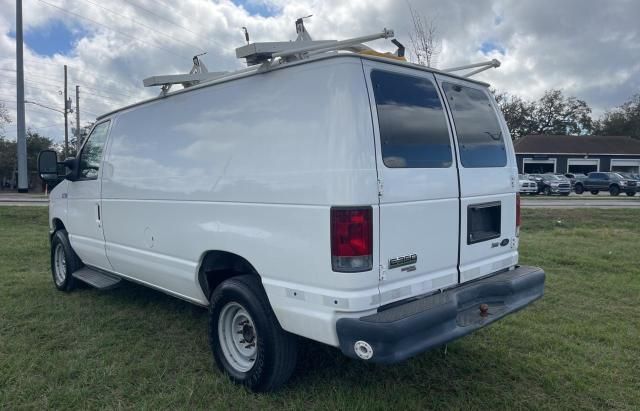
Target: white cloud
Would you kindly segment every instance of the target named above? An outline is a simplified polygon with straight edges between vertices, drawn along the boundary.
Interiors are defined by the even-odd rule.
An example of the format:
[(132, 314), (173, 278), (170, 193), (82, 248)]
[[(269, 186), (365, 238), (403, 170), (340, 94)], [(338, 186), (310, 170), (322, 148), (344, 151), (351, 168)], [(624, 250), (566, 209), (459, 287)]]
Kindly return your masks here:
[[(242, 25), (249, 29), (252, 41), (271, 41), (295, 38), (294, 22), (297, 17), (314, 14), (305, 24), (314, 38), (342, 38), (376, 32), (386, 27), (395, 29), (398, 39), (408, 46), (409, 16), (405, 2), (388, 0), (325, 0), (274, 0), (254, 1), (280, 13), (272, 17), (250, 15), (244, 8), (229, 1), (186, 0), (178, 2), (143, 0), (49, 0), (45, 1), (114, 29), (123, 35), (81, 18), (64, 13), (37, 0), (24, 0), (24, 30), (37, 30), (54, 20), (60, 20), (72, 30), (83, 35), (67, 55), (39, 56), (25, 46), (27, 97), (45, 104), (62, 108), (62, 97), (55, 92), (62, 87), (62, 64), (69, 64), (70, 95), (75, 84), (81, 83), (81, 109), (99, 114), (130, 102), (155, 95), (158, 91), (142, 88), (142, 79), (152, 75), (185, 72), (191, 68), (190, 57), (200, 50), (187, 44), (198, 45), (209, 53), (203, 58), (211, 71), (238, 69), (244, 64), (235, 58), (234, 49), (244, 43)], [(463, 64), (496, 57), (504, 62), (500, 69), (487, 71), (478, 76), (498, 88), (530, 98), (539, 97), (547, 88), (563, 88), (568, 93), (587, 100), (597, 114), (608, 108), (619, 104), (640, 90), (640, 31), (637, 21), (640, 11), (640, 3), (632, 0), (615, 0), (604, 3), (594, 0), (515, 2), (505, 0), (459, 1), (413, 0), (413, 7), (435, 19), (442, 42), (442, 53), (437, 60), (440, 67)], [(0, 70), (0, 101), (15, 95), (11, 69), (15, 68), (15, 42), (9, 35), (15, 25), (14, 0), (0, 0)], [(34, 128), (59, 124), (39, 131), (62, 141), (62, 118), (58, 113), (28, 107), (26, 124)], [(505, 54), (494, 51), (485, 56), (479, 49), (487, 41), (500, 46)], [(394, 49), (387, 41), (379, 40), (372, 45), (386, 51)], [(15, 118), (15, 103), (7, 105)], [(141, 24), (161, 31), (164, 35), (144, 28)], [(84, 119), (92, 119), (94, 115), (84, 112)], [(118, 15), (107, 12), (104, 7), (115, 11)], [(123, 16), (135, 19), (139, 25)]]

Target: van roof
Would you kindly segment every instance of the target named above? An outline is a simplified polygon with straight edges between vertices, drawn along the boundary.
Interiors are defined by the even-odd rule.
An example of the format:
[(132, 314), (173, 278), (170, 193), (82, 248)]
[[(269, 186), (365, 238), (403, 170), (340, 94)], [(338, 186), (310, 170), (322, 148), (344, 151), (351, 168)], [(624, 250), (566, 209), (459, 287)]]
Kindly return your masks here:
[[(405, 61), (365, 54), (343, 53), (332, 53), (286, 63), (271, 67), (265, 71), (271, 71), (285, 69), (303, 64), (308, 64), (319, 61), (341, 58), (355, 58), (375, 61), (393, 65), (398, 65), (422, 71), (435, 73), (441, 75), (477, 84), (482, 86), (489, 87), (488, 83), (483, 82), (436, 69), (420, 65)], [(265, 73), (262, 69), (249, 72), (245, 73), (238, 72), (236, 77), (233, 72), (225, 77), (171, 92), (124, 106), (118, 109), (108, 112), (97, 117), (96, 121), (102, 120), (117, 113), (158, 100), (189, 92), (195, 90), (220, 84), (243, 78)]]

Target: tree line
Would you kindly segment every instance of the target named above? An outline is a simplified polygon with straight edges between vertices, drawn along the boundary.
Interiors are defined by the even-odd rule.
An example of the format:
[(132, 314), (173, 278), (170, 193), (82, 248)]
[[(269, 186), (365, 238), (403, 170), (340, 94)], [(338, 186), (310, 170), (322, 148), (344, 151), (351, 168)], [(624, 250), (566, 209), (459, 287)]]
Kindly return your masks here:
[(628, 135), (640, 139), (640, 93), (634, 96), (621, 105), (605, 112), (600, 119), (592, 119), (592, 110), (585, 101), (571, 96), (565, 96), (561, 90), (553, 89), (545, 92), (543, 96), (536, 100), (527, 100), (519, 96), (500, 91), (492, 90), (497, 102), (503, 113), (511, 134), (514, 139), (530, 134), (577, 135), (589, 134), (602, 135)]
[[(0, 103), (0, 190), (14, 189), (17, 183), (16, 177), (17, 169), (17, 144), (15, 139), (8, 139), (5, 134), (5, 127), (11, 123), (11, 119), (5, 106)], [(64, 146), (63, 145), (54, 143), (52, 139), (37, 132), (29, 128), (26, 132), (28, 183), (30, 188), (40, 188), (41, 184), (40, 178), (37, 174), (37, 158), (40, 151), (49, 149), (57, 151), (62, 159)], [(76, 139), (72, 137), (69, 147), (69, 156), (75, 156)], [(91, 123), (81, 129), (81, 135), (84, 140), (91, 126)]]

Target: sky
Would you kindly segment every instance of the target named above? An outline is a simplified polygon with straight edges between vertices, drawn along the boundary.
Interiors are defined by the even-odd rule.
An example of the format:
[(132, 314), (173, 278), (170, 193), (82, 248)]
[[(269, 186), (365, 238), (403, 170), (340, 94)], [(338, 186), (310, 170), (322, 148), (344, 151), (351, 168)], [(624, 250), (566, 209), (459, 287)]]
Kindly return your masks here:
[[(243, 26), (248, 28), (252, 41), (278, 41), (295, 39), (295, 18), (312, 14), (305, 24), (314, 39), (341, 39), (379, 32), (384, 28), (394, 28), (398, 40), (408, 46), (411, 23), (407, 0), (179, 0), (23, 0), (25, 75), (26, 100), (63, 110), (63, 65), (68, 64), (69, 94), (75, 102), (75, 85), (79, 85), (81, 122), (92, 121), (97, 115), (158, 94), (158, 88), (144, 88), (141, 80), (152, 75), (184, 73), (190, 71), (192, 55), (207, 52), (202, 58), (210, 71), (236, 70), (246, 66), (235, 55), (235, 48), (244, 44)], [(530, 99), (539, 98), (547, 89), (556, 88), (588, 102), (597, 118), (606, 110), (621, 104), (640, 91), (640, 0), (534, 0), (525, 1), (493, 0), (410, 0), (413, 8), (435, 23), (440, 46), (436, 67), (443, 68), (498, 58), (503, 65), (475, 76), (498, 89)], [(5, 136), (15, 138), (16, 79), (15, 44), (15, 0), (0, 0), (0, 102), (5, 104), (14, 123), (5, 127)], [(63, 141), (63, 114), (31, 104), (26, 105), (26, 126), (59, 142)], [(396, 48), (387, 40), (378, 40), (368, 44), (382, 51), (392, 51)], [(75, 113), (68, 122), (75, 125)]]

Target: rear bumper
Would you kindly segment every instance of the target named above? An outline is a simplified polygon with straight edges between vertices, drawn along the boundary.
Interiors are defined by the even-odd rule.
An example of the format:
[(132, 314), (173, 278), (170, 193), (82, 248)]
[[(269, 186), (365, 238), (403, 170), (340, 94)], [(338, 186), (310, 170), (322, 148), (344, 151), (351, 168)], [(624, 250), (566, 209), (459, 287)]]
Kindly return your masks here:
[[(513, 270), (461, 285), (438, 294), (412, 300), (368, 316), (357, 318), (343, 318), (337, 321), (336, 326), (340, 348), (345, 355), (354, 358), (359, 358), (354, 349), (354, 344), (359, 341), (364, 341), (372, 348), (373, 354), (369, 361), (388, 364), (402, 361), (422, 352), (464, 336), (528, 305), (543, 296), (545, 277), (544, 271), (536, 267), (520, 266)], [(481, 304), (487, 304), (489, 309), (486, 316), (482, 316), (479, 309)]]

